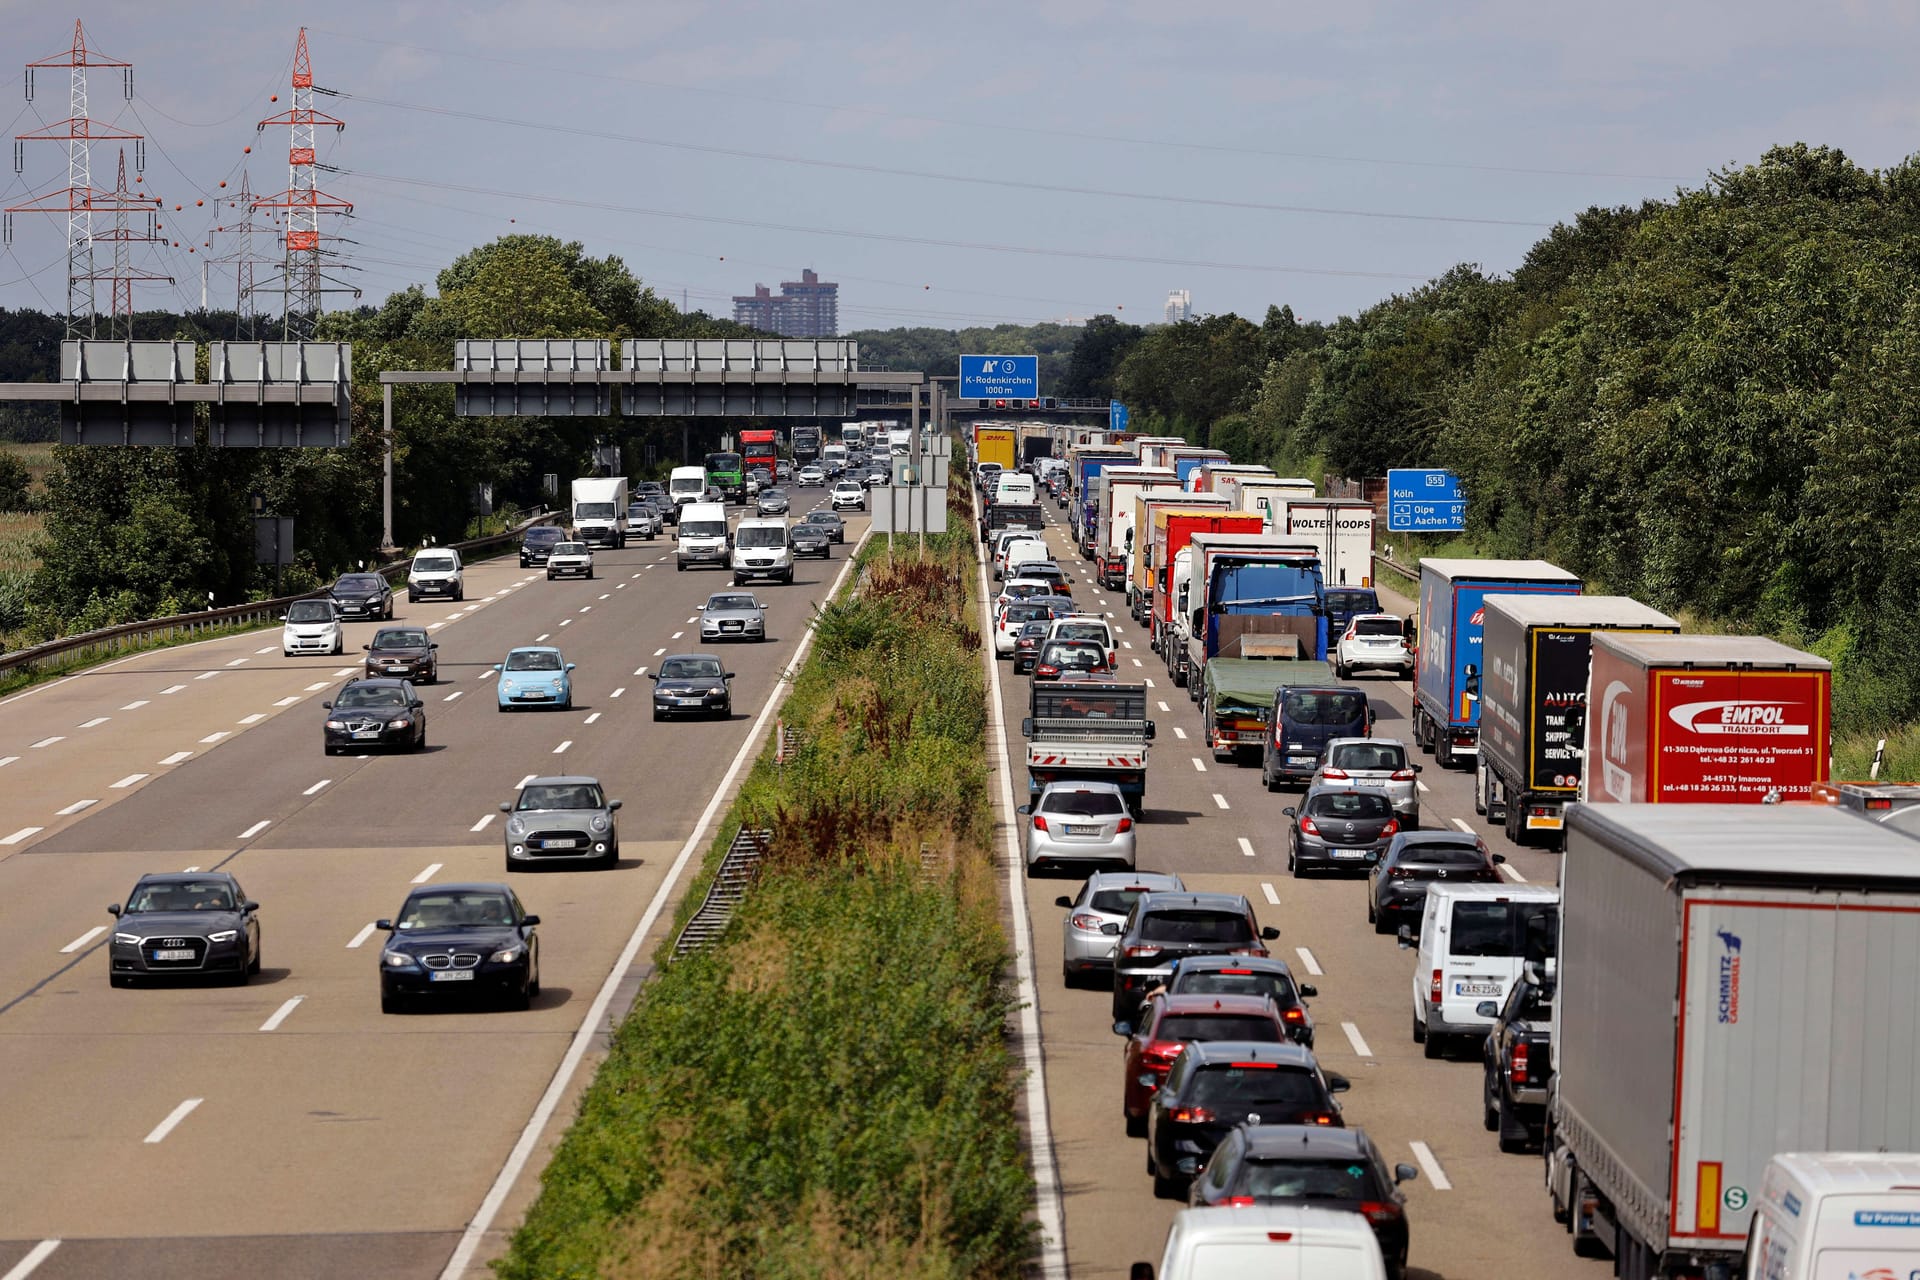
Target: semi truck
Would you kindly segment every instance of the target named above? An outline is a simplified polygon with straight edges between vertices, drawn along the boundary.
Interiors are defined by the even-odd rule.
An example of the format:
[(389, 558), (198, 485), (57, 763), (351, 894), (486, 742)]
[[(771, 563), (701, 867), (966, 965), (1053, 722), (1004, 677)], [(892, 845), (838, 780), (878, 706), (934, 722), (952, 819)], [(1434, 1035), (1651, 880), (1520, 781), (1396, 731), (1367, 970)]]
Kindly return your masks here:
[(1054, 444), (1052, 436), (1046, 424), (1030, 424), (1020, 428), (1019, 445), (1020, 463), (1024, 465), (1037, 463), (1040, 459), (1054, 456)]
[(1537, 834), (1557, 844), (1563, 829), (1563, 806), (1578, 797), (1586, 750), (1586, 720), (1590, 658), (1595, 633), (1678, 633), (1679, 622), (1640, 602), (1622, 596), (1494, 595), (1484, 598), (1483, 665), (1477, 685), (1481, 709), (1480, 742), (1475, 790), (1475, 809), (1493, 822), (1503, 822), (1508, 839), (1519, 845)]
[(1132, 540), (1135, 494), (1150, 488), (1161, 488), (1180, 491), (1172, 469), (1137, 467), (1106, 467), (1096, 478), (1098, 492), (1094, 534), (1094, 565), (1097, 578), (1102, 586), (1117, 589), (1123, 586), (1127, 550)]
[[(1913, 840), (1825, 805), (1578, 804), (1569, 809), (1560, 916), (1546, 1163), (1555, 1215), (1568, 1221), (1576, 1253), (1610, 1253), (1620, 1278), (1787, 1276), (1771, 1264), (1741, 1267), (1749, 1226), (1770, 1158), (1784, 1152), (1913, 1151), (1920, 1138), (1920, 1109), (1913, 1106), (1914, 1052), (1920, 1021), (1909, 957), (1920, 955), (1920, 865)], [(1890, 1276), (1883, 1253), (1834, 1250), (1813, 1276)], [(1905, 1213), (1887, 1221), (1886, 1239), (1904, 1241), (1919, 1219)]]
[(772, 429), (757, 430), (743, 430), (738, 433), (743, 471), (759, 467), (764, 468), (777, 483), (778, 477), (777, 450), (777, 434)]
[(1327, 585), (1367, 587), (1373, 584), (1373, 548), (1376, 511), (1372, 503), (1356, 499), (1289, 497), (1286, 501), (1286, 533), (1291, 540), (1312, 542), (1320, 551)]
[(1482, 654), (1485, 597), (1491, 593), (1579, 595), (1583, 584), (1577, 576), (1545, 561), (1442, 558), (1424, 558), (1419, 562), (1420, 576), (1416, 628), (1417, 650), (1412, 718), (1415, 740), (1444, 768), (1465, 767), (1477, 751), (1480, 719), (1479, 698), (1472, 686), (1484, 666)]
[(1314, 548), (1266, 535), (1199, 533), (1190, 538), (1184, 567), (1177, 556), (1172, 576), (1174, 634), (1170, 638), (1181, 660), (1172, 674), (1175, 684), (1189, 688), (1189, 697), (1196, 700), (1207, 663), (1219, 655), (1231, 656), (1245, 634), (1297, 636), (1305, 656), (1324, 661), (1327, 653), (1323, 573)]
[(1218, 495), (1188, 494), (1180, 490), (1157, 486), (1141, 490), (1135, 494), (1133, 503), (1135, 510), (1127, 556), (1127, 600), (1130, 616), (1143, 625), (1147, 622), (1156, 582), (1164, 566), (1154, 556), (1155, 515), (1162, 510), (1178, 510), (1191, 513), (1224, 512), (1229, 508), (1226, 500)]
[(624, 548), (627, 540), (628, 485), (625, 477), (581, 478), (572, 481), (570, 495), (570, 512), (573, 535), (579, 541), (612, 548)]
[(1192, 442), (1177, 436), (1143, 436), (1138, 436), (1131, 442), (1141, 466), (1168, 466), (1170, 453), (1172, 449), (1192, 447)]
[(1593, 639), (1585, 744), (1588, 766), (1581, 778), (1581, 799), (1593, 802), (1753, 802), (1810, 799), (1813, 784), (1827, 778), (1830, 757), (1831, 665), (1827, 660), (1762, 637), (1711, 635), (1617, 635), (1599, 632)]
[(1220, 492), (1226, 494), (1236, 509), (1257, 512), (1264, 517), (1268, 532), (1283, 534), (1288, 533), (1287, 504), (1296, 499), (1312, 500), (1316, 496), (1314, 484), (1306, 478), (1242, 476), (1230, 473), (1222, 477)]
[(1193, 446), (1174, 448), (1168, 452), (1167, 461), (1158, 465), (1172, 466), (1182, 487), (1194, 491), (1197, 482), (1195, 478), (1202, 466), (1210, 462), (1219, 463), (1230, 463), (1230, 457), (1222, 450)]
[(1147, 619), (1150, 647), (1167, 661), (1170, 676), (1174, 672), (1181, 649), (1172, 642), (1175, 621), (1182, 610), (1176, 606), (1174, 575), (1193, 535), (1201, 533), (1259, 534), (1262, 520), (1256, 515), (1207, 506), (1197, 506), (1193, 500), (1154, 511), (1150, 551), (1153, 579)]
[(1102, 781), (1117, 784), (1136, 818), (1143, 812), (1149, 744), (1155, 733), (1154, 722), (1146, 716), (1147, 688), (1140, 683), (1035, 681), (1031, 684), (1028, 717), (1022, 721), (1022, 733), (1028, 743), (1029, 792), (1036, 796), (1047, 783), (1062, 781)]
[(1003, 470), (1012, 471), (1016, 466), (1016, 438), (1013, 428), (1001, 425), (976, 424), (973, 437), (974, 467), (990, 463), (998, 464)]
[(741, 453), (729, 451), (716, 451), (705, 455), (704, 466), (708, 485), (721, 493), (723, 501), (743, 502), (746, 496), (744, 471)]
[(1262, 465), (1236, 464), (1215, 460), (1210, 460), (1202, 463), (1194, 477), (1190, 475), (1188, 488), (1197, 493), (1220, 493), (1225, 479), (1229, 476), (1241, 476), (1253, 479), (1264, 479), (1277, 478), (1271, 468)]
[(1098, 448), (1076, 448), (1070, 459), (1069, 480), (1072, 492), (1069, 507), (1069, 531), (1082, 555), (1091, 559), (1097, 512), (1098, 489), (1096, 479), (1106, 467), (1135, 466), (1133, 456), (1123, 449), (1105, 446)]
[(791, 426), (789, 433), (789, 439), (793, 462), (796, 467), (818, 462), (822, 455), (822, 437), (819, 425), (810, 423)]

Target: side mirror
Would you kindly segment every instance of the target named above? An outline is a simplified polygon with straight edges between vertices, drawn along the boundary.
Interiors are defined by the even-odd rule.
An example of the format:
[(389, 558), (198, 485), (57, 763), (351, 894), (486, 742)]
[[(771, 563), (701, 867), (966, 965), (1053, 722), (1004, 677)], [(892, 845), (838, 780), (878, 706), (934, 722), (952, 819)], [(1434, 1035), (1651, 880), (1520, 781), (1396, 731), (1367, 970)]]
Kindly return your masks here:
[(1336, 1094), (1347, 1092), (1351, 1087), (1351, 1083), (1348, 1078), (1337, 1073), (1327, 1072), (1325, 1078), (1329, 1092)]
[(1021, 805), (1016, 808), (1016, 813), (1022, 816), (1028, 816), (1031, 812), (1031, 805)]
[(1410, 925), (1402, 924), (1396, 934), (1397, 944), (1400, 949), (1410, 949), (1414, 944)]
[(1488, 1018), (1498, 1018), (1499, 1008), (1496, 1002), (1488, 1000), (1478, 1002), (1475, 1007), (1476, 1016)]
[(624, 802), (620, 800), (614, 800), (608, 803), (608, 811), (616, 811), (622, 808)]
[(1071, 909), (1074, 904), (1072, 898), (1066, 895), (1059, 895), (1055, 901), (1055, 905), (1063, 909)]
[(501, 802), (498, 807), (499, 811), (505, 813), (511, 812), (513, 808), (512, 804), (504, 802)]
[(372, 647), (371, 644), (363, 644), (361, 647), (363, 651), (371, 651)]
[(322, 705), (323, 709), (331, 710), (333, 705), (331, 701), (323, 701)]
[(536, 926), (541, 922), (540, 917), (536, 914), (531, 914), (524, 916), (520, 923), (520, 928), (528, 928)]
[(1122, 931), (1122, 926), (1116, 922), (1110, 922), (1103, 925), (1101, 929), (1102, 935), (1116, 937), (1120, 935)]
[(1504, 864), (1508, 859), (1502, 854), (1496, 853), (1491, 855), (1492, 861), (1496, 864)]
[(375, 930), (386, 931), (394, 931), (394, 926), (392, 920), (385, 918), (375, 920), (374, 924)]
[(1283, 815), (1291, 818), (1297, 816), (1297, 810), (1295, 806), (1285, 806), (1281, 811)]
[(661, 678), (659, 674), (650, 672), (647, 676), (648, 679), (656, 682)]
[(243, 911), (248, 914), (256, 913), (260, 908), (261, 904), (257, 901), (251, 900), (246, 900), (243, 906)]
[(1319, 994), (1316, 986), (1309, 984), (1302, 984), (1297, 987), (1298, 994), (1303, 998), (1317, 998)]
[(432, 642), (427, 646), (431, 650), (436, 650), (441, 646), (436, 642)]
[(1023, 737), (1031, 737), (1033, 730), (1033, 718), (1027, 717), (1021, 721), (1021, 733)]
[(1157, 736), (1157, 729), (1154, 721), (1150, 720), (1146, 724), (1146, 736), (1148, 740), (1155, 740)]
[(1418, 1170), (1415, 1166), (1403, 1163), (1395, 1165), (1394, 1172), (1394, 1180), (1396, 1184), (1417, 1179), (1418, 1175)]
[(116, 918), (122, 915), (122, 906), (119, 904), (111, 904), (107, 909), (110, 915)]
[(569, 662), (565, 666), (565, 670), (569, 672), (575, 669), (577, 664)]
[(503, 671), (503, 664), (492, 664), (492, 670), (498, 672)]
[(1133, 1035), (1133, 1027), (1131, 1023), (1120, 1019), (1112, 1024), (1113, 1033), (1118, 1036), (1127, 1037)]
[(1423, 766), (1419, 764), (1413, 764), (1413, 771), (1417, 774), (1423, 772)]
[(723, 672), (723, 678), (729, 680), (736, 678), (736, 673), (731, 671)]
[(1276, 940), (1281, 936), (1279, 928), (1272, 926), (1266, 926), (1261, 929), (1260, 936), (1263, 940), (1271, 941)]

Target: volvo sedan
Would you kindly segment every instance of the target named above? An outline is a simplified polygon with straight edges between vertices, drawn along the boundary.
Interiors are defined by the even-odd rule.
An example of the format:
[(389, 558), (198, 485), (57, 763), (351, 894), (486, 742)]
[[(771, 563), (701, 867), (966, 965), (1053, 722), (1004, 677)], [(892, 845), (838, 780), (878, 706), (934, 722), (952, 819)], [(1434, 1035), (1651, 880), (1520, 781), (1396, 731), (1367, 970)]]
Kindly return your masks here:
[(424, 704), (407, 680), (382, 677), (349, 681), (332, 700), (321, 703), (326, 712), (323, 739), (324, 754), (384, 747), (421, 751), (427, 746), (427, 714)]

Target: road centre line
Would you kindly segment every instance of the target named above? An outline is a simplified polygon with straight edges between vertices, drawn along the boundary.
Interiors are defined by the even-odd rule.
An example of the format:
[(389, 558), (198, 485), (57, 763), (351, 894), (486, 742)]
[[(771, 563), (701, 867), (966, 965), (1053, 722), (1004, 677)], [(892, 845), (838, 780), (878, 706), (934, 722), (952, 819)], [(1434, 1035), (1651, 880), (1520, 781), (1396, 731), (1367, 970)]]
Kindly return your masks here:
[(1309, 973), (1314, 976), (1324, 976), (1324, 971), (1311, 951), (1305, 947), (1297, 947), (1296, 952)]
[(159, 761), (160, 765), (174, 765), (185, 761), (193, 756), (193, 751), (178, 751)]
[(1355, 1023), (1348, 1021), (1344, 1021), (1340, 1024), (1356, 1055), (1363, 1058), (1370, 1058), (1374, 1056), (1370, 1048)]
[(1412, 1141), (1409, 1146), (1434, 1189), (1440, 1191), (1448, 1191), (1453, 1189), (1453, 1185), (1426, 1143), (1421, 1141)]
[(110, 789), (125, 789), (148, 777), (147, 773), (135, 773), (126, 776), (110, 785)]
[(670, 639), (679, 640), (685, 633), (684, 631), (677, 631), (671, 635)]
[(82, 729), (89, 729), (108, 722), (111, 717), (103, 716), (97, 716), (77, 726)]
[(610, 599), (610, 593), (604, 593), (598, 597), (599, 600), (604, 601)]
[(1162, 712), (1170, 712), (1170, 706), (1164, 701), (1157, 701), (1158, 710)]
[(648, 668), (643, 665), (635, 670), (633, 674), (637, 677), (646, 675)]
[(306, 796), (313, 796), (326, 787), (330, 785), (331, 779), (323, 779), (306, 789), (302, 794)]
[(284, 1021), (305, 999), (304, 994), (287, 999), (258, 1029), (263, 1032), (270, 1032), (278, 1028)]
[(56, 811), (56, 816), (72, 816), (98, 803), (98, 799), (86, 799), (71, 804)]
[(1262, 882), (1261, 887), (1268, 904), (1276, 907), (1282, 904), (1274, 885), (1270, 882)]
[(1469, 834), (1478, 834), (1464, 819), (1454, 818), (1450, 820), (1455, 827), (1464, 833)]
[(189, 1098), (180, 1104), (143, 1139), (146, 1144), (157, 1144), (163, 1141), (179, 1123), (204, 1102), (204, 1098)]
[(61, 954), (69, 954), (80, 949), (88, 944), (107, 930), (107, 926), (99, 925), (90, 929), (60, 949)]
[(1184, 729), (1178, 726), (1174, 726), (1173, 731), (1176, 737), (1181, 740), (1185, 740), (1189, 737)]
[(266, 718), (265, 713), (252, 713), (236, 722), (242, 725), (251, 725), (260, 721)]
[(252, 839), (271, 825), (271, 820), (261, 820), (242, 832), (238, 839), (243, 840)]
[(592, 611), (594, 606), (589, 604), (581, 607), (578, 612), (582, 613)]
[(17, 845), (34, 835), (39, 833), (45, 828), (38, 826), (30, 826), (18, 830), (7, 836), (0, 839), (0, 845)]
[(558, 626), (564, 627), (571, 624), (572, 619), (562, 619)]
[(599, 719), (602, 713), (595, 712), (588, 715), (583, 722), (586, 725), (592, 725)]
[(617, 688), (610, 693), (610, 698), (616, 699), (622, 696), (625, 691), (625, 686)]
[(369, 922), (362, 927), (346, 945), (347, 949), (358, 949), (376, 931), (373, 923)]
[(1246, 837), (1242, 836), (1237, 838), (1238, 845), (1243, 855), (1250, 858), (1256, 856), (1254, 848), (1250, 840)]
[(1229, 803), (1223, 795), (1219, 793), (1213, 793), (1212, 797), (1219, 809), (1226, 810), (1230, 808)]
[(40, 1241), (9, 1270), (0, 1280), (25, 1280), (49, 1257), (59, 1248), (62, 1242), (57, 1238), (47, 1238)]
[(490, 813), (485, 815), (477, 822), (469, 828), (470, 832), (479, 832), (485, 829), (493, 820), (495, 815)]
[(666, 648), (659, 648), (654, 652), (653, 656), (663, 656), (666, 652)]
[(443, 864), (436, 862), (430, 864), (410, 882), (416, 885), (425, 883), (431, 879), (436, 873), (442, 869)]
[(536, 637), (534, 643), (541, 643), (550, 638), (550, 633), (543, 633)]

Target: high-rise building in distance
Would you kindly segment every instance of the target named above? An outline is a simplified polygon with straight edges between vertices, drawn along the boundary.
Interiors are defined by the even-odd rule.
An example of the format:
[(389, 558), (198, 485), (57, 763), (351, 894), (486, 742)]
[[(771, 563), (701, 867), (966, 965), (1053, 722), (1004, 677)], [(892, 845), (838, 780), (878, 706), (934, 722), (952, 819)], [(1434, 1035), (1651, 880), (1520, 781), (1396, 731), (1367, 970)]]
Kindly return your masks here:
[(821, 281), (813, 269), (803, 269), (801, 281), (782, 281), (779, 295), (773, 294), (768, 286), (756, 283), (753, 295), (734, 295), (734, 321), (792, 338), (837, 338), (837, 283)]
[(1165, 322), (1171, 324), (1178, 323), (1191, 319), (1192, 311), (1190, 290), (1185, 289), (1169, 290), (1164, 311)]

